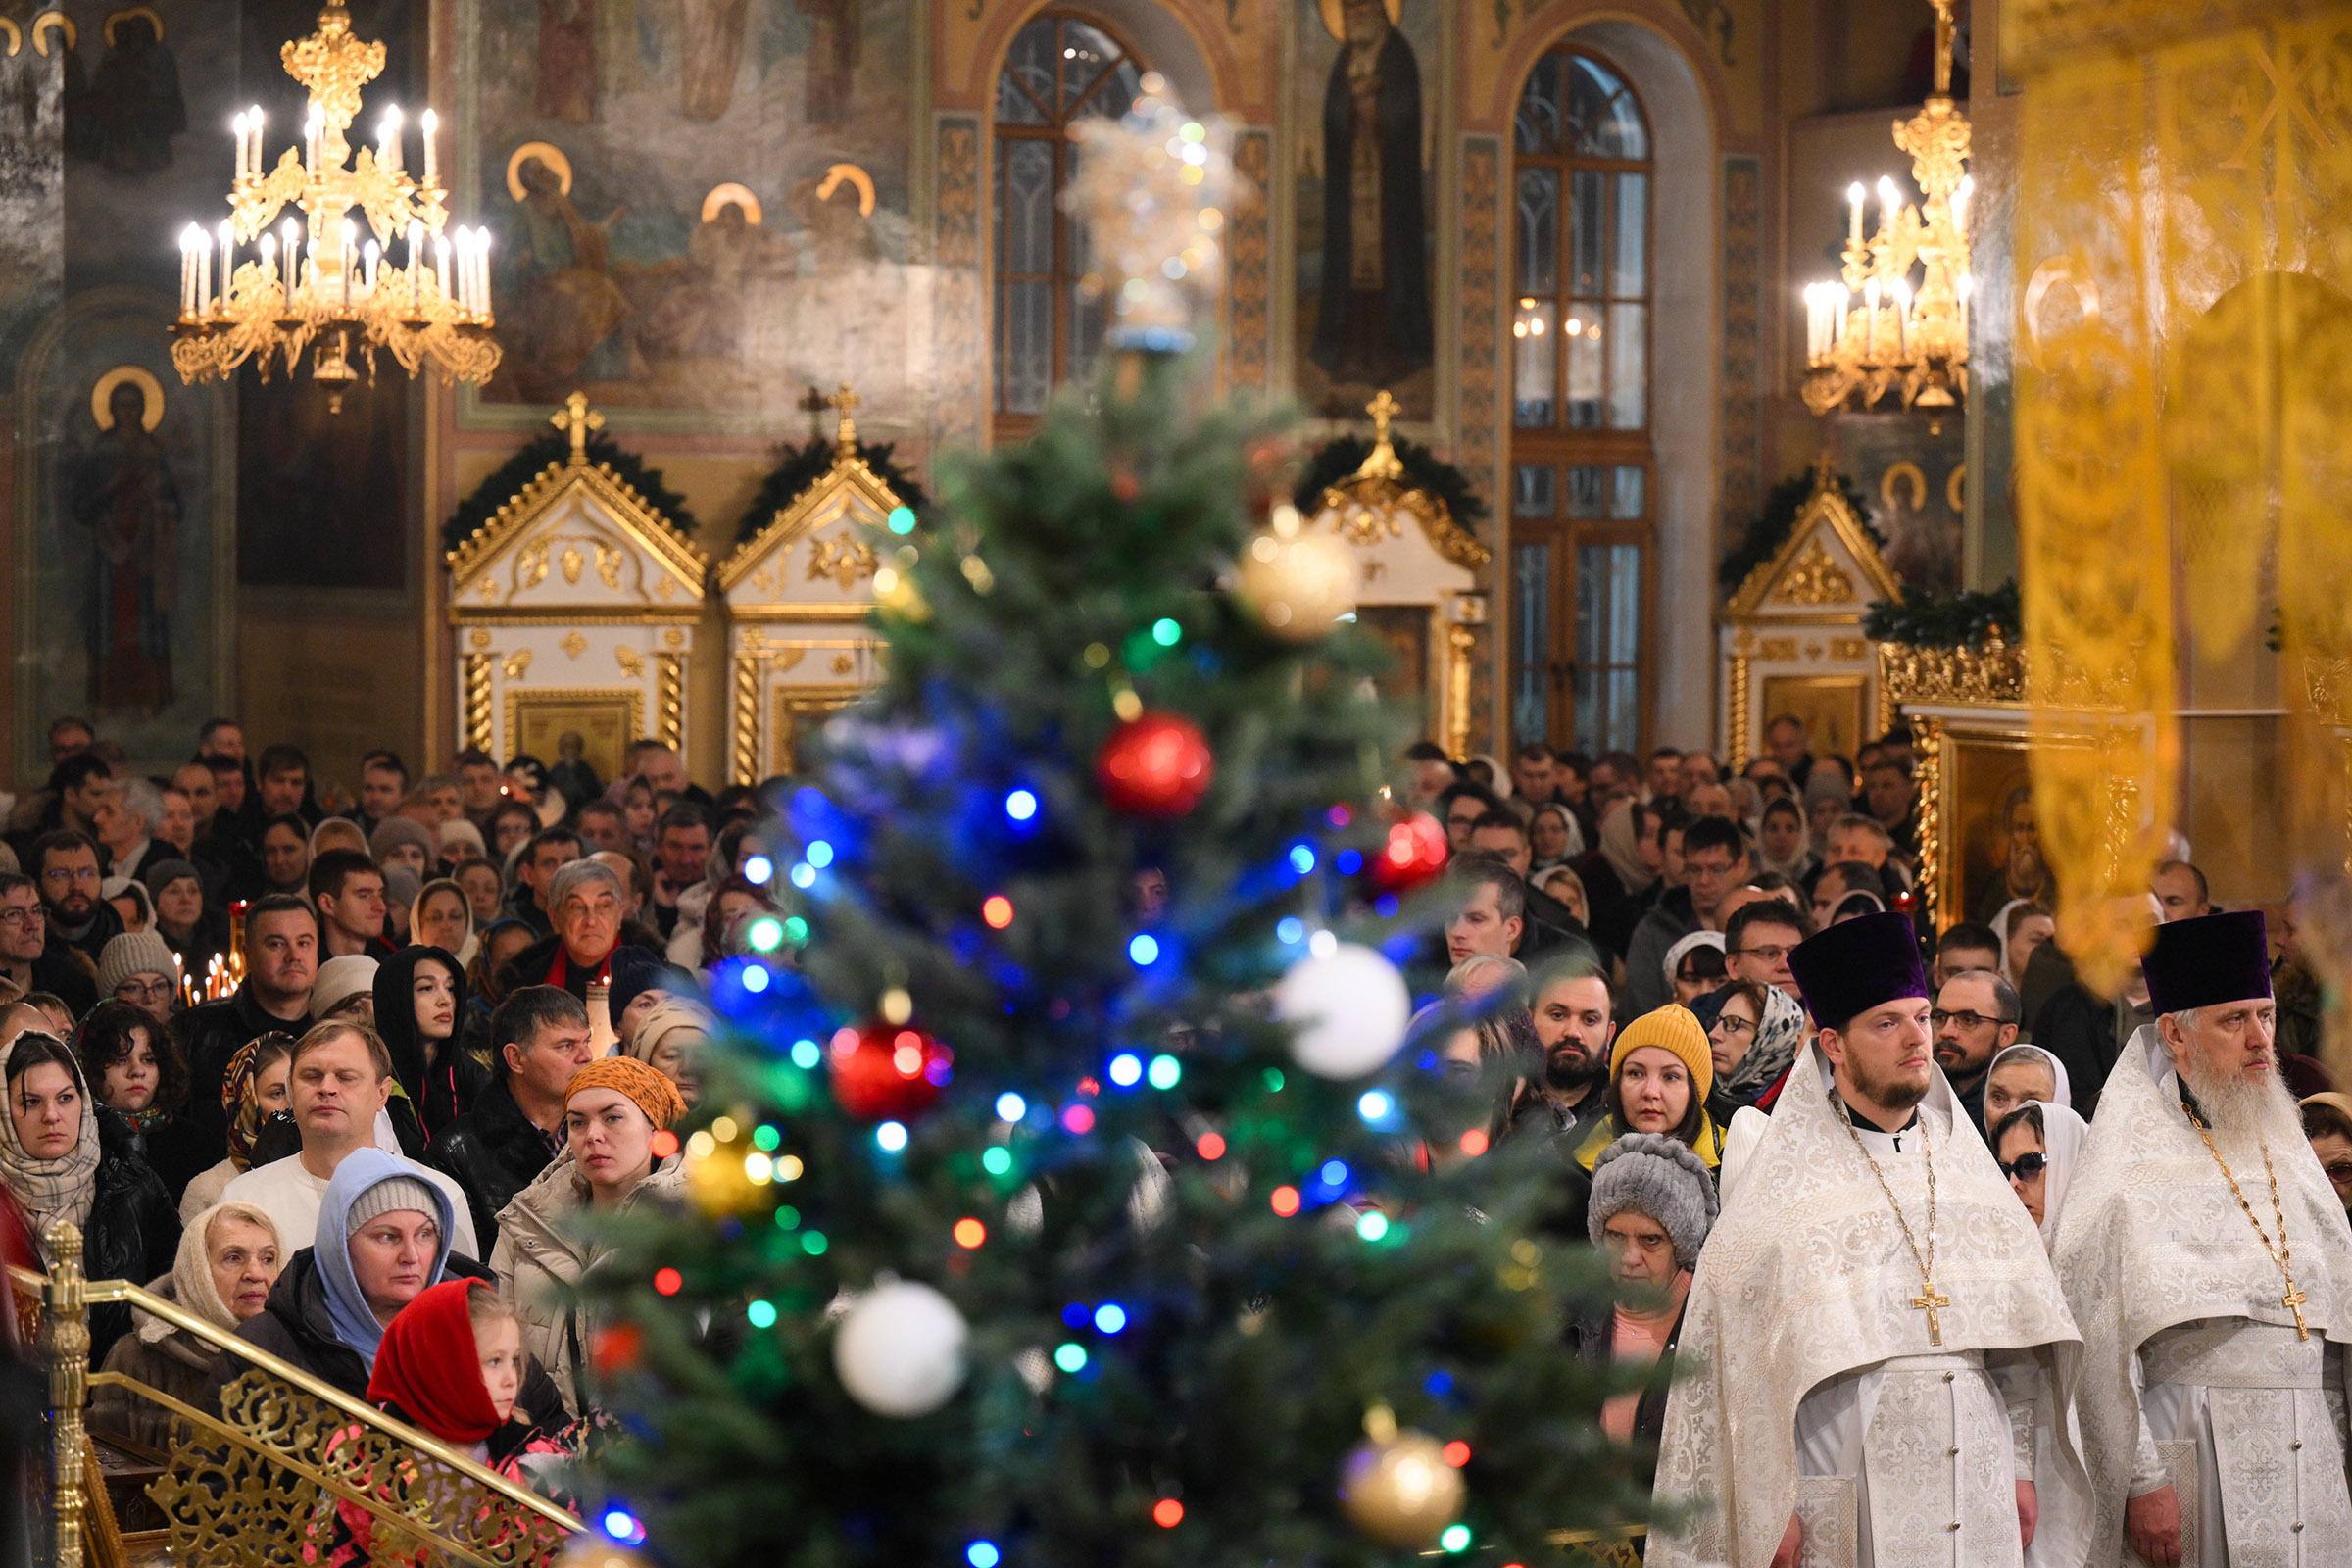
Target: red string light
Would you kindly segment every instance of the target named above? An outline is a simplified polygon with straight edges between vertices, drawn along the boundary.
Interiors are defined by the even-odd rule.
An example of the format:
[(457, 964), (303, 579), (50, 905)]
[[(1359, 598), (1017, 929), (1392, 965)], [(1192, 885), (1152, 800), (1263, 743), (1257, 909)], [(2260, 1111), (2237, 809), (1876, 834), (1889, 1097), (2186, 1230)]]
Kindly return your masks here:
[(982, 905), (983, 920), (993, 929), (1002, 930), (1008, 926), (1013, 918), (1013, 906), (1011, 901), (1003, 894), (989, 896)]
[(1474, 1128), (1463, 1133), (1459, 1141), (1459, 1147), (1464, 1154), (1475, 1157), (1484, 1154), (1488, 1150), (1490, 1142), (1488, 1134), (1483, 1130)]
[(662, 1129), (652, 1134), (651, 1151), (657, 1159), (664, 1159), (678, 1153), (681, 1142), (673, 1131)]
[(953, 1237), (958, 1245), (968, 1250), (979, 1248), (986, 1241), (986, 1228), (982, 1221), (973, 1217), (965, 1217), (957, 1221), (953, 1228)]
[(1277, 1188), (1270, 1196), (1270, 1205), (1277, 1215), (1285, 1218), (1298, 1214), (1301, 1200), (1298, 1188), (1286, 1185)]
[(1227, 1151), (1227, 1143), (1222, 1135), (1213, 1130), (1202, 1134), (1197, 1142), (1196, 1149), (1200, 1158), (1211, 1161), (1221, 1158)]
[(653, 1282), (657, 1292), (665, 1297), (677, 1295), (682, 1289), (683, 1281), (681, 1272), (673, 1267), (663, 1267), (656, 1272)]
[(1183, 1520), (1185, 1510), (1180, 1500), (1172, 1497), (1163, 1497), (1156, 1502), (1152, 1511), (1152, 1520), (1162, 1528), (1174, 1528)]
[(1455, 1468), (1465, 1467), (1471, 1456), (1471, 1450), (1467, 1443), (1460, 1440), (1455, 1440), (1445, 1445), (1442, 1450), (1442, 1456), (1446, 1464)]

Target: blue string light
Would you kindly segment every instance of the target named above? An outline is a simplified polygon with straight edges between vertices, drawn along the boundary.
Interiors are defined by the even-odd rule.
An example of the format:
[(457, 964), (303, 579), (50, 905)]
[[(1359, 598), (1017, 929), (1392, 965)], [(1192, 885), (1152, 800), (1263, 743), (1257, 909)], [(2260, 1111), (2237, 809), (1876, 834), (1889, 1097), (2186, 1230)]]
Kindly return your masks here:
[(984, 1540), (975, 1540), (966, 1547), (965, 1556), (970, 1568), (997, 1568), (1002, 1559), (1001, 1551), (994, 1543)]
[(1394, 1109), (1394, 1102), (1386, 1091), (1375, 1089), (1362, 1093), (1357, 1102), (1357, 1110), (1360, 1117), (1367, 1122), (1378, 1122), (1387, 1118)]
[(1113, 1084), (1121, 1088), (1132, 1088), (1143, 1078), (1144, 1064), (1138, 1056), (1130, 1053), (1121, 1053), (1113, 1057), (1108, 1064), (1107, 1074)]
[(1105, 1302), (1097, 1308), (1093, 1316), (1094, 1327), (1103, 1335), (1115, 1335), (1123, 1330), (1128, 1321), (1128, 1315), (1117, 1302)]
[(906, 1128), (897, 1121), (885, 1121), (875, 1128), (874, 1138), (879, 1148), (888, 1152), (899, 1152), (906, 1147), (908, 1136)]
[(1362, 866), (1362, 855), (1352, 848), (1342, 851), (1335, 858), (1335, 868), (1342, 876), (1352, 877), (1358, 873)]
[(1286, 916), (1277, 923), (1276, 932), (1278, 939), (1285, 944), (1295, 945), (1304, 940), (1305, 933), (1304, 921), (1296, 916)]
[(818, 840), (808, 844), (807, 848), (805, 858), (813, 866), (823, 868), (830, 865), (834, 858), (834, 850), (828, 841)]
[(1149, 1065), (1148, 1078), (1152, 1088), (1164, 1091), (1174, 1088), (1182, 1077), (1182, 1065), (1174, 1056), (1162, 1054), (1153, 1057)]
[(1004, 808), (1008, 818), (1015, 822), (1027, 822), (1037, 814), (1039, 805), (1037, 797), (1026, 788), (1011, 790), (1004, 798)]
[(1302, 841), (1293, 845), (1288, 852), (1289, 864), (1298, 875), (1303, 876), (1312, 872), (1316, 864), (1316, 857), (1313, 848)]
[(816, 868), (808, 862), (804, 861), (794, 864), (788, 877), (795, 887), (806, 890), (812, 886), (816, 875)]
[(1157, 960), (1162, 950), (1156, 938), (1148, 933), (1139, 933), (1131, 941), (1128, 949), (1131, 959), (1139, 966), (1149, 966)]
[(791, 1049), (790, 1059), (795, 1066), (805, 1070), (813, 1070), (821, 1060), (821, 1054), (815, 1040), (804, 1038), (795, 1042)]
[(1026, 1113), (1027, 1103), (1023, 1097), (1016, 1093), (1008, 1091), (998, 1096), (994, 1107), (999, 1118), (1006, 1123), (1019, 1123)]

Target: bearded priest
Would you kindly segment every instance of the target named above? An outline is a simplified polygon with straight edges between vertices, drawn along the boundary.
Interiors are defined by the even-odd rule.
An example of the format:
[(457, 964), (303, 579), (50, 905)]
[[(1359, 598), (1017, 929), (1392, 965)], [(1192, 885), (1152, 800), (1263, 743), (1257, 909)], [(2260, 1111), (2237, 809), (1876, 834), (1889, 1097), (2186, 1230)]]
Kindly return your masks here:
[(2011, 1568), (2024, 1562), (2080, 1565), (2087, 1540), (2087, 1478), (2065, 1416), (2081, 1343), (2034, 1226), (1934, 1061), (1928, 980), (1908, 917), (1890, 912), (1844, 921), (1798, 945), (1788, 959), (1820, 1032), (1797, 1058), (1779, 1102), (1703, 1251), (1688, 1296), (1677, 1367), (1662, 1433), (1651, 1568), (1728, 1563), (1733, 1568)]
[(2245, 910), (2161, 924), (2143, 964), (2156, 1021), (2137, 1030), (2111, 1071), (2071, 1183), (2055, 1250), (2058, 1270), (2087, 1343), (2078, 1412), (2096, 1500), (2092, 1562), (2142, 1561), (2159, 1565), (2340, 1565), (2352, 1562), (2352, 1504), (2342, 1434), (2345, 1345), (2352, 1344), (2352, 1230), (2301, 1130), (2297, 1107), (2278, 1075), (2268, 948), (2262, 914)]

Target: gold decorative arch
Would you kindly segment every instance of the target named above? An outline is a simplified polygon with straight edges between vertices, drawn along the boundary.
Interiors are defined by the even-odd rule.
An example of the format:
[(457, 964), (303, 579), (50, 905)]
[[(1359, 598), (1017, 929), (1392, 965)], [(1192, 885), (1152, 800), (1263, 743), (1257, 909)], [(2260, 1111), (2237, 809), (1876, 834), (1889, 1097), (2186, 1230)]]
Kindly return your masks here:
[(157, 377), (142, 367), (127, 364), (116, 367), (104, 372), (94, 384), (91, 395), (91, 412), (101, 431), (113, 429), (112, 394), (119, 385), (127, 382), (139, 387), (143, 400), (141, 418), (142, 429), (152, 432), (159, 424), (165, 409), (165, 394)]
[(827, 201), (844, 180), (851, 182), (858, 192), (860, 217), (870, 217), (875, 207), (876, 196), (874, 184), (869, 174), (857, 164), (838, 163), (829, 167), (815, 194), (818, 201)]
[(703, 200), (701, 211), (701, 221), (708, 223), (714, 221), (721, 211), (729, 204), (740, 206), (748, 222), (757, 225), (763, 222), (763, 210), (759, 198), (746, 186), (736, 181), (726, 181), (712, 187)]
[(12, 19), (0, 18), (0, 29), (5, 29), (7, 36), (7, 55), (12, 58), (20, 52), (23, 45), (23, 34), (21, 26)]
[(563, 150), (551, 143), (533, 140), (518, 145), (511, 155), (506, 170), (506, 182), (512, 198), (520, 203), (526, 195), (519, 178), (519, 169), (526, 158), (535, 157), (558, 174), (561, 193), (567, 196), (572, 188), (573, 177), (571, 165)]
[(102, 30), (106, 43), (112, 48), (116, 42), (116, 26), (119, 22), (133, 19), (145, 19), (154, 29), (156, 39), (159, 43), (165, 37), (165, 26), (162, 17), (152, 6), (136, 5), (111, 13), (105, 18)]
[(73, 20), (62, 11), (50, 10), (37, 14), (29, 26), (36, 52), (45, 57), (49, 54), (48, 31), (53, 27), (62, 28), (65, 35), (65, 46), (68, 51), (76, 50), (78, 43), (78, 29)]
[[(1335, 40), (1346, 42), (1344, 20), (1344, 0), (1319, 0), (1319, 13), (1325, 28)], [(1385, 9), (1392, 25), (1399, 24), (1403, 0), (1385, 0)]]

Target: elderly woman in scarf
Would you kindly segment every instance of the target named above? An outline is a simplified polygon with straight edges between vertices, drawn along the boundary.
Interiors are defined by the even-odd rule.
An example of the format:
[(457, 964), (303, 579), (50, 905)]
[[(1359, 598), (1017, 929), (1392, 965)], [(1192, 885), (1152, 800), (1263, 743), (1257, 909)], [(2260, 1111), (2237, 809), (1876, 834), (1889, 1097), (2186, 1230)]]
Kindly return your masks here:
[(294, 1036), (271, 1030), (247, 1043), (233, 1054), (222, 1076), (221, 1102), (227, 1121), (226, 1158), (193, 1177), (181, 1196), (179, 1212), (184, 1226), (198, 1214), (218, 1201), (229, 1182), (255, 1164), (254, 1152), (264, 1127), (272, 1116), (289, 1114), (289, 1078)]
[(462, 967), (471, 964), (477, 949), (470, 900), (463, 886), (450, 878), (435, 878), (422, 884), (410, 910), (410, 942), (416, 946), (439, 949), (451, 953)]
[(696, 1058), (715, 1020), (702, 1006), (681, 998), (667, 997), (642, 1011), (635, 1027), (622, 1043), (626, 1054), (656, 1068), (671, 1080), (689, 1107), (700, 1100), (700, 1084)]
[[(284, 1261), (277, 1228), (265, 1210), (235, 1201), (207, 1207), (183, 1230), (172, 1273), (149, 1283), (148, 1291), (229, 1334), (263, 1310)], [(133, 1331), (118, 1340), (102, 1365), (105, 1372), (124, 1375), (184, 1403), (201, 1406), (210, 1389), (210, 1372), (218, 1352), (210, 1342), (140, 1309), (132, 1310)], [(88, 1418), (92, 1429), (125, 1438), (158, 1452), (171, 1451), (172, 1410), (118, 1385), (95, 1390)]]
[[(179, 1238), (177, 1216), (159, 1177), (119, 1135), (105, 1135), (77, 1058), (59, 1038), (28, 1030), (0, 1048), (0, 1081), (5, 1083), (7, 1116), (0, 1117), (0, 1182), (21, 1211), (29, 1233), (46, 1249), (48, 1227), (63, 1219), (82, 1232), (84, 1272), (91, 1278), (150, 1279), (171, 1268)], [(114, 1302), (90, 1309), (91, 1359), (97, 1363), (130, 1324), (127, 1306)]]
[(2030, 1101), (2018, 1105), (1993, 1126), (1991, 1142), (1998, 1167), (2036, 1225), (2047, 1247), (2054, 1243), (2071, 1175), (2089, 1128), (2082, 1118), (2063, 1104)]
[(2066, 1067), (2051, 1052), (2029, 1043), (2018, 1043), (2002, 1049), (1991, 1057), (1985, 1074), (1984, 1126), (1991, 1129), (2023, 1103), (2034, 1102), (2072, 1108), (2071, 1084)]
[(2013, 986), (2021, 986), (2027, 965), (2034, 950), (2054, 935), (2054, 920), (2048, 907), (2033, 900), (2013, 899), (2002, 906), (1990, 923), (1999, 943), (1998, 953), (2000, 973)]

